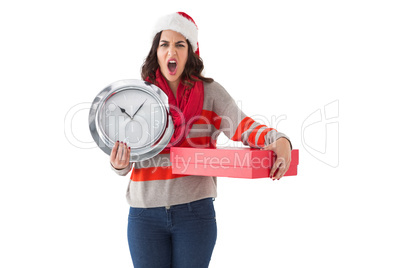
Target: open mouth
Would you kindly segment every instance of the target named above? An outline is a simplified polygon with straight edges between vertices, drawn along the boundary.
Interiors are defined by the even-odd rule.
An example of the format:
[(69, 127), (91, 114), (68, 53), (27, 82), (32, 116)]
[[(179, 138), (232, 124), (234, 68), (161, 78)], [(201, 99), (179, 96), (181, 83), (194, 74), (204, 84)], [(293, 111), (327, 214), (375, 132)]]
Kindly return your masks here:
[(167, 67), (168, 67), (169, 73), (171, 75), (175, 75), (177, 70), (177, 62), (174, 60), (169, 60)]

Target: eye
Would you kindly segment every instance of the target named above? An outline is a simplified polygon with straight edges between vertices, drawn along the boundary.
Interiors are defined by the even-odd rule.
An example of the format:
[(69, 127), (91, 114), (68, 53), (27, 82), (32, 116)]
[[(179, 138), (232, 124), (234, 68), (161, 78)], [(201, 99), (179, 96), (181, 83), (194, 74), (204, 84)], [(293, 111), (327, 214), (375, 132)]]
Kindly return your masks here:
[(163, 43), (159, 46), (163, 47), (167, 47), (168, 45), (165, 43)]

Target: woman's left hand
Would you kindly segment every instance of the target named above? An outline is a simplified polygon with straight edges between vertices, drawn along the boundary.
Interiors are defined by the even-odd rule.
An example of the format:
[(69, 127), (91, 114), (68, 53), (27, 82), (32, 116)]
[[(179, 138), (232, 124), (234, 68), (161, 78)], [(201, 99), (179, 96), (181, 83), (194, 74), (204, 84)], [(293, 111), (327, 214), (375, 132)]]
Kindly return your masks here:
[(264, 150), (273, 150), (277, 157), (276, 160), (271, 169), (270, 175), (268, 176), (274, 180), (278, 180), (286, 173), (289, 168), (291, 160), (291, 146), (289, 141), (285, 138), (280, 138), (273, 143), (265, 147)]

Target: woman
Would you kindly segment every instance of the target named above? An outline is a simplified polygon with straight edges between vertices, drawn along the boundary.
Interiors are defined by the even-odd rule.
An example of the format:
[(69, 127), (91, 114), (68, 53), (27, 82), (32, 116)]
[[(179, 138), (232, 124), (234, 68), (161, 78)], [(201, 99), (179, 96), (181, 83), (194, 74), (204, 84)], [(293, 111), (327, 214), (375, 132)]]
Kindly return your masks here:
[(185, 268), (208, 267), (216, 240), (217, 231), (213, 201), (217, 195), (216, 188), (217, 181), (215, 177), (203, 176), (181, 176), (172, 174), (169, 150), (171, 146), (198, 147), (206, 147), (215, 148), (217, 137), (221, 132), (234, 141), (241, 141), (248, 146), (273, 150), (278, 156), (271, 173), (272, 180), (279, 180), (289, 168), (291, 147), (289, 140), (285, 135), (258, 123), (241, 112), (226, 90), (211, 78), (205, 78), (201, 74), (204, 67), (199, 55), (197, 26), (190, 16), (181, 12), (162, 17), (157, 24), (151, 49), (142, 67), (142, 78), (158, 86), (168, 95), (171, 114), (175, 125), (175, 132), (166, 150), (151, 159), (137, 163), (133, 168), (129, 161), (130, 148), (120, 142), (116, 142), (110, 157), (112, 168), (120, 175), (127, 175), (132, 169), (131, 178), (127, 192), (127, 199), (130, 205), (128, 228), (128, 240), (133, 263), (136, 268), (160, 268), (164, 267)]

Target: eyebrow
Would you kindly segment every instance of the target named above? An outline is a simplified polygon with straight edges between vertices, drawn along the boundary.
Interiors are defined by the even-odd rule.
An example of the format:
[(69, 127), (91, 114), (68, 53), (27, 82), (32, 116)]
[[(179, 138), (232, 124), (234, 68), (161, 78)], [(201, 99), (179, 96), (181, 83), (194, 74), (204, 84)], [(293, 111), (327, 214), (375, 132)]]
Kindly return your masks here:
[[(170, 43), (170, 42), (165, 40), (161, 40), (160, 43)], [(179, 41), (177, 42), (176, 43), (176, 44), (185, 43), (185, 41)]]

